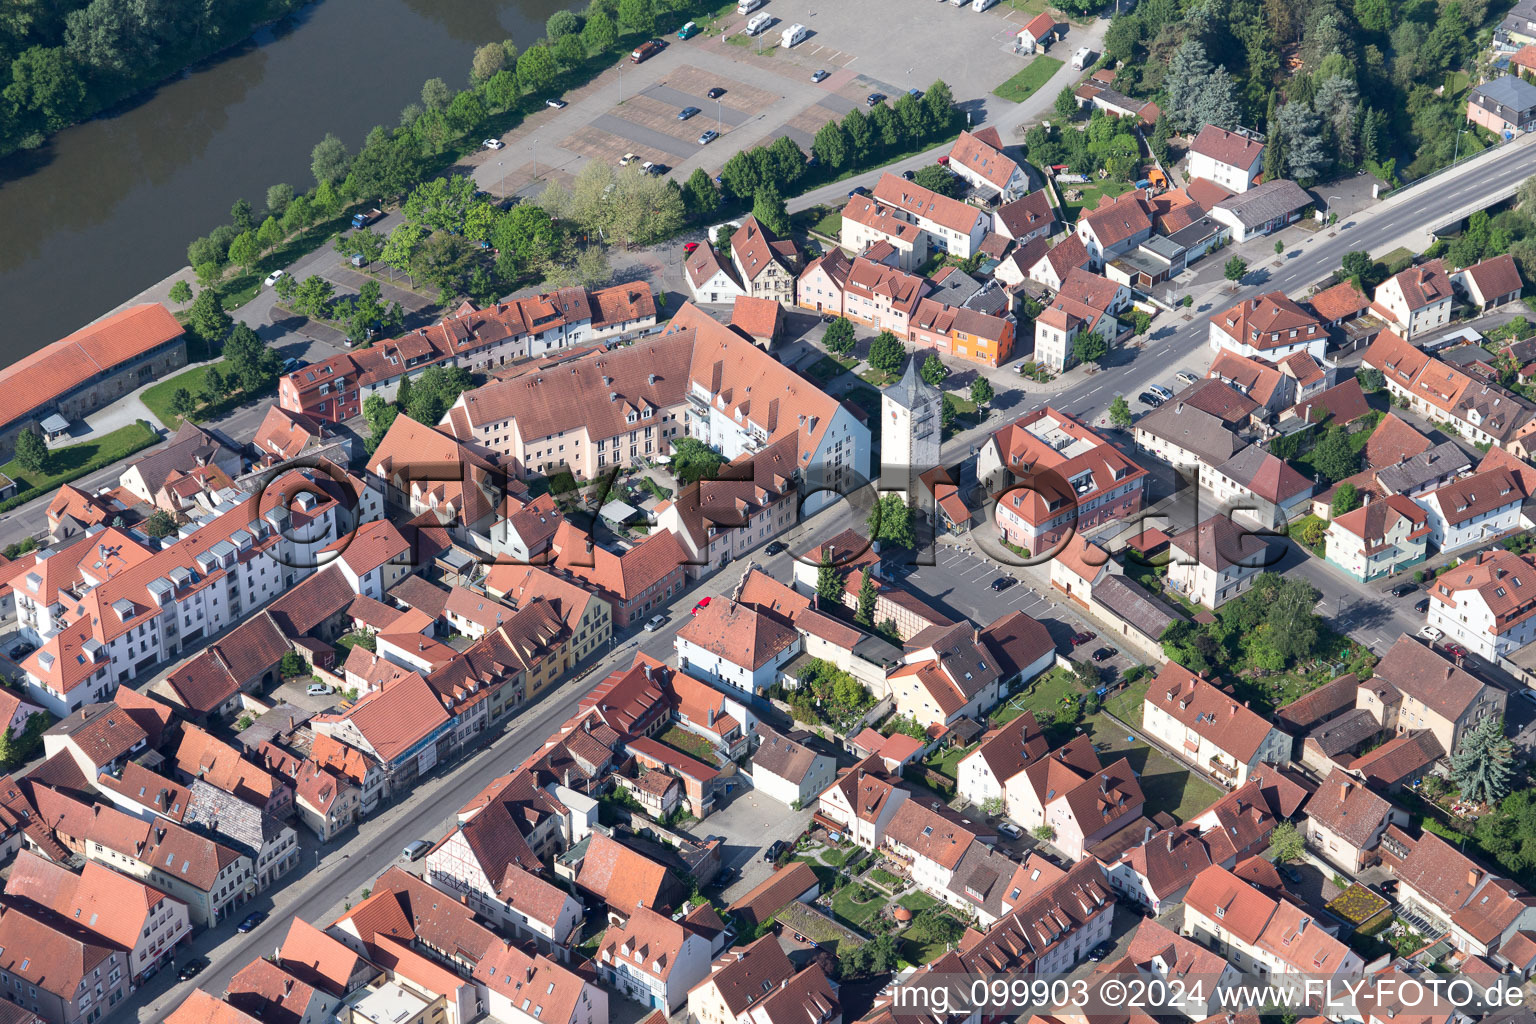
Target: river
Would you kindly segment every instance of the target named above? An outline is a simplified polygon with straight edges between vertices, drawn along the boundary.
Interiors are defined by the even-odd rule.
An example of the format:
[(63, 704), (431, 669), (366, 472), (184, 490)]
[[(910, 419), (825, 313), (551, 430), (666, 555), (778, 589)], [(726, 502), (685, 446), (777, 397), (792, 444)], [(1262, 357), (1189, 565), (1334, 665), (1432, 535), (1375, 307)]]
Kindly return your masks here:
[(456, 89), (466, 83), (473, 50), (482, 43), (511, 37), (521, 48), (543, 35), (546, 16), (566, 4), (560, 0), (320, 0), (211, 63), (153, 90), (117, 113), (57, 133), (43, 149), (0, 161), (0, 306), (5, 322), (0, 338), (0, 363), (9, 363), (77, 329), (185, 265), (186, 243), (227, 219), (231, 204), (242, 196), (261, 209), (268, 185), (285, 180), (301, 191), (313, 184), (309, 167), (311, 147), (329, 130), (355, 150), (374, 124), (396, 125), (403, 106), (418, 99), (422, 81), (439, 76)]

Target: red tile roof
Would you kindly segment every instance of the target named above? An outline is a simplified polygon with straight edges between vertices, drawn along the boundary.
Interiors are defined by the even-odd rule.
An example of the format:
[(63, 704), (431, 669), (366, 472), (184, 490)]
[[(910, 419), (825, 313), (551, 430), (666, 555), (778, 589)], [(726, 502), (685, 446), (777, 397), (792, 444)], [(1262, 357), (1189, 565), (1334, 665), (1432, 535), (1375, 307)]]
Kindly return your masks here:
[(1191, 145), (1190, 151), (1210, 158), (1220, 163), (1246, 171), (1262, 156), (1264, 144), (1248, 136), (1229, 131), (1212, 124), (1205, 124)]
[(876, 201), (903, 210), (909, 215), (933, 222), (948, 230), (969, 236), (976, 225), (984, 216), (978, 208), (932, 191), (889, 172), (884, 172), (872, 193)]
[(579, 886), (601, 897), (613, 908), (623, 914), (632, 914), (640, 907), (668, 909), (673, 886), (666, 868), (600, 832), (593, 832), (576, 882)]
[(1252, 760), (1271, 730), (1269, 722), (1228, 695), (1175, 662), (1169, 661), (1148, 687), (1144, 701), (1157, 707), (1194, 732), (1206, 738), (1244, 764)]

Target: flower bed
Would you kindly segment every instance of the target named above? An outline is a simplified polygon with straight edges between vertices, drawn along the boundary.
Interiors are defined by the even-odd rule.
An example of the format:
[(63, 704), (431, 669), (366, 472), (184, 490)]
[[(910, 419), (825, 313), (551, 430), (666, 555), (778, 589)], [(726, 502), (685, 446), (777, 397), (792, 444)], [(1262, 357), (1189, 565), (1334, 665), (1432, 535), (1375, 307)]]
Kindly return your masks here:
[(1362, 926), (1379, 914), (1388, 910), (1389, 904), (1383, 897), (1356, 882), (1352, 884), (1326, 905), (1326, 909), (1343, 920), (1358, 927)]

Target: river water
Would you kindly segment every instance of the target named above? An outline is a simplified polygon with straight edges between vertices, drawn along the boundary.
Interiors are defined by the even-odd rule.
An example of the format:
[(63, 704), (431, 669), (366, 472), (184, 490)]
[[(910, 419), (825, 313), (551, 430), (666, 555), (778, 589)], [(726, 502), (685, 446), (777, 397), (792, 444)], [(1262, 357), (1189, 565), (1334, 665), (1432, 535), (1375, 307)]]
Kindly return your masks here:
[(423, 80), (441, 76), (453, 89), (465, 85), (474, 47), (509, 37), (521, 47), (543, 35), (544, 21), (564, 0), (321, 0), (208, 65), (162, 85), (118, 113), (57, 133), (44, 148), (0, 163), (0, 364), (9, 363), (73, 331), (185, 265), (186, 243), (227, 219), (233, 200), (243, 196), (260, 210), (268, 185), (285, 180), (301, 191), (313, 184), (309, 167), (311, 147), (329, 130), (355, 150), (374, 124), (396, 125), (402, 107), (418, 98)]

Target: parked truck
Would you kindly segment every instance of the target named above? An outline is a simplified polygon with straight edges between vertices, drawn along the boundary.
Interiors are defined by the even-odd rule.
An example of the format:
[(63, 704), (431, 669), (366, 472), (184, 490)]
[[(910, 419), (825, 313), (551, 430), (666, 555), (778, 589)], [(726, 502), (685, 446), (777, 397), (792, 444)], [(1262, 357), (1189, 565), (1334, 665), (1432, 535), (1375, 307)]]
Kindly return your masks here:
[(361, 229), (369, 225), (382, 218), (383, 214), (382, 210), (378, 208), (372, 209), (354, 214), (351, 220), (351, 225), (353, 229)]

